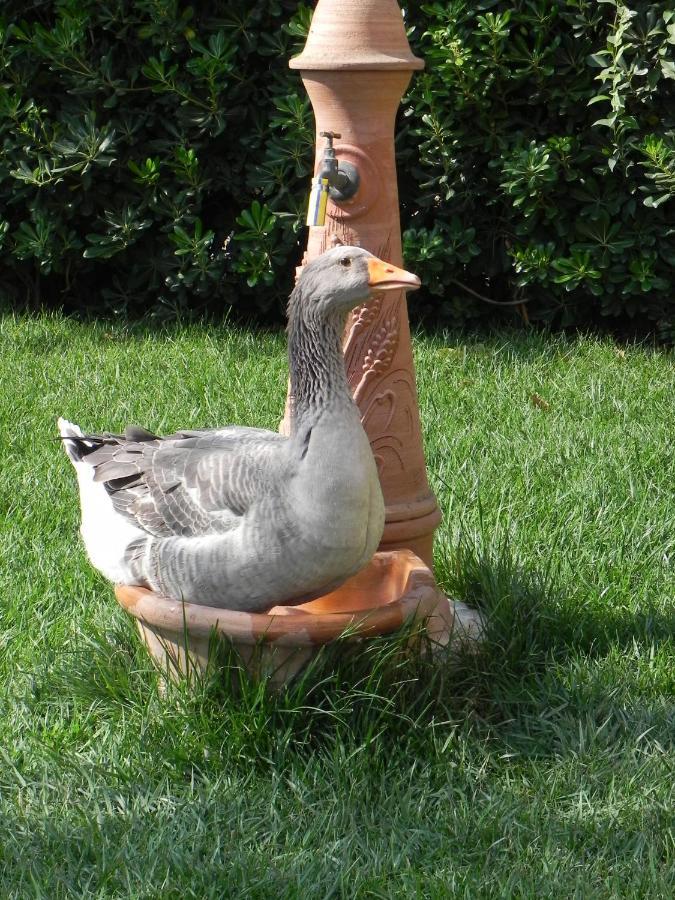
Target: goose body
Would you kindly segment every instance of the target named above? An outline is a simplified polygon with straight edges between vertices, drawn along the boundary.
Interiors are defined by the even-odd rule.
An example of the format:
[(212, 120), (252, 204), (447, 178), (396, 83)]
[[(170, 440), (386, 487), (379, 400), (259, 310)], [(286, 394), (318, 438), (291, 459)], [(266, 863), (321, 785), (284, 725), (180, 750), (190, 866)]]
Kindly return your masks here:
[(65, 419), (59, 419), (59, 430), (78, 477), (82, 517), (81, 533), (91, 563), (115, 583), (143, 585), (175, 599), (254, 612), (282, 603), (298, 603), (332, 590), (364, 566), (378, 547), (384, 525), (384, 506), (373, 454), (348, 388), (340, 342), (346, 311), (368, 300), (374, 290), (415, 288), (420, 280), (356, 247), (337, 247), (305, 266), (289, 301), (289, 360), (292, 404), (290, 436), (260, 429), (235, 426), (203, 431), (181, 431), (163, 438), (133, 426), (122, 434), (86, 434)]

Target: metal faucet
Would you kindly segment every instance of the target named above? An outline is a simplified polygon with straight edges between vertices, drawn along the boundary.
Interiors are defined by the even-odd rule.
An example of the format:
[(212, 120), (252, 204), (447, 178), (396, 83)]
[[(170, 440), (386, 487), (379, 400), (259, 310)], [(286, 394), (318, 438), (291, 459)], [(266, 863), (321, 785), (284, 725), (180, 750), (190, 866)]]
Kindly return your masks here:
[(312, 183), (307, 219), (307, 225), (314, 226), (324, 226), (328, 196), (336, 202), (342, 202), (352, 198), (358, 189), (360, 180), (357, 168), (349, 162), (339, 163), (332, 141), (341, 137), (338, 133), (327, 131), (319, 133), (321, 137), (325, 137), (327, 142), (323, 155), (321, 168)]

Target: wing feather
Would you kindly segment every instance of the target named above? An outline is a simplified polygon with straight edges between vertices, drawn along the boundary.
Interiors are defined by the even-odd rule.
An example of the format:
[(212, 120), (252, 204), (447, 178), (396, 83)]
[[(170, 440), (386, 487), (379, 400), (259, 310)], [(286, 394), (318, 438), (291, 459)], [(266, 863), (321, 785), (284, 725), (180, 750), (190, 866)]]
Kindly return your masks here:
[(281, 435), (264, 430), (233, 427), (209, 431), (183, 431), (161, 438), (138, 427), (127, 429), (124, 435), (87, 435), (85, 439), (96, 442), (96, 448), (84, 458), (94, 469), (94, 480), (103, 483), (116, 509), (140, 528), (158, 537), (199, 535), (226, 531), (234, 527), (259, 496), (273, 486), (288, 439)]

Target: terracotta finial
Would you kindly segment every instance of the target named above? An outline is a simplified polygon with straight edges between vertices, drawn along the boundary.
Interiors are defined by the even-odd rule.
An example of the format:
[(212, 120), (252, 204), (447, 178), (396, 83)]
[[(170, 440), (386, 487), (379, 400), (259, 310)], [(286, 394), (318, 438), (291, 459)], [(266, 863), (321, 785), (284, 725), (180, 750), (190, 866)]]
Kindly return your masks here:
[(349, 70), (359, 69), (392, 70), (415, 70), (424, 68), (423, 60), (414, 56), (408, 43), (401, 11), (396, 0), (342, 0), (338, 3), (320, 1), (316, 8), (305, 47), (302, 53), (289, 61), (290, 68), (302, 70)]

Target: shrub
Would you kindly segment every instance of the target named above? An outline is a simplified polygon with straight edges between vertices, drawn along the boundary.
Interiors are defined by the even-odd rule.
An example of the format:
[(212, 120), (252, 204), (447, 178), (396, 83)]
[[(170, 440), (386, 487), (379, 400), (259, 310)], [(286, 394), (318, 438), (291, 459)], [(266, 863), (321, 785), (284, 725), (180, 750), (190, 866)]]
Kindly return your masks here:
[[(298, 77), (286, 64), (304, 41), (311, 15), (310, 6), (285, 0), (181, 3), (176, 0), (39, 0), (31, 5), (5, 0), (0, 17), (0, 255), (0, 290), (14, 302), (88, 305), (94, 309), (176, 311), (233, 303), (260, 314), (277, 308), (287, 292), (303, 241), (302, 222), (312, 162), (312, 115)], [(491, 314), (503, 300), (522, 315), (560, 325), (590, 323), (599, 317), (636, 318), (668, 337), (675, 336), (674, 280), (675, 134), (673, 119), (675, 12), (661, 3), (614, 0), (453, 0), (405, 4), (412, 45), (427, 61), (426, 71), (416, 76), (401, 111), (398, 139), (402, 216), (408, 260), (421, 274), (435, 315), (452, 324)]]
[(405, 149), (415, 182), (406, 184), (408, 219), (407, 245), (429, 290), (444, 298), (441, 306), (450, 318), (461, 319), (479, 308), (457, 284), (458, 279), (484, 296), (528, 301), (529, 316), (565, 324), (583, 324), (597, 316), (638, 317), (670, 336), (675, 326), (674, 265), (675, 261), (675, 141), (673, 107), (675, 10), (664, 10), (665, 4), (614, 0), (522, 0), (514, 3), (454, 1), (410, 5), (414, 45), (428, 66), (416, 80), (406, 108), (416, 142)]
[(148, 309), (173, 314), (208, 300), (213, 307), (238, 300), (244, 305), (253, 288), (258, 311), (272, 304), (290, 283), (289, 259), (297, 251), (299, 226), (312, 156), (311, 114), (298, 79), (287, 70), (287, 59), (302, 45), (309, 17), (309, 8), (290, 2), (200, 2), (189, 5), (172, 0), (57, 0), (53, 2), (4, 3), (0, 25), (0, 135), (5, 149), (0, 164), (2, 289), (16, 300), (106, 306), (119, 311)]

